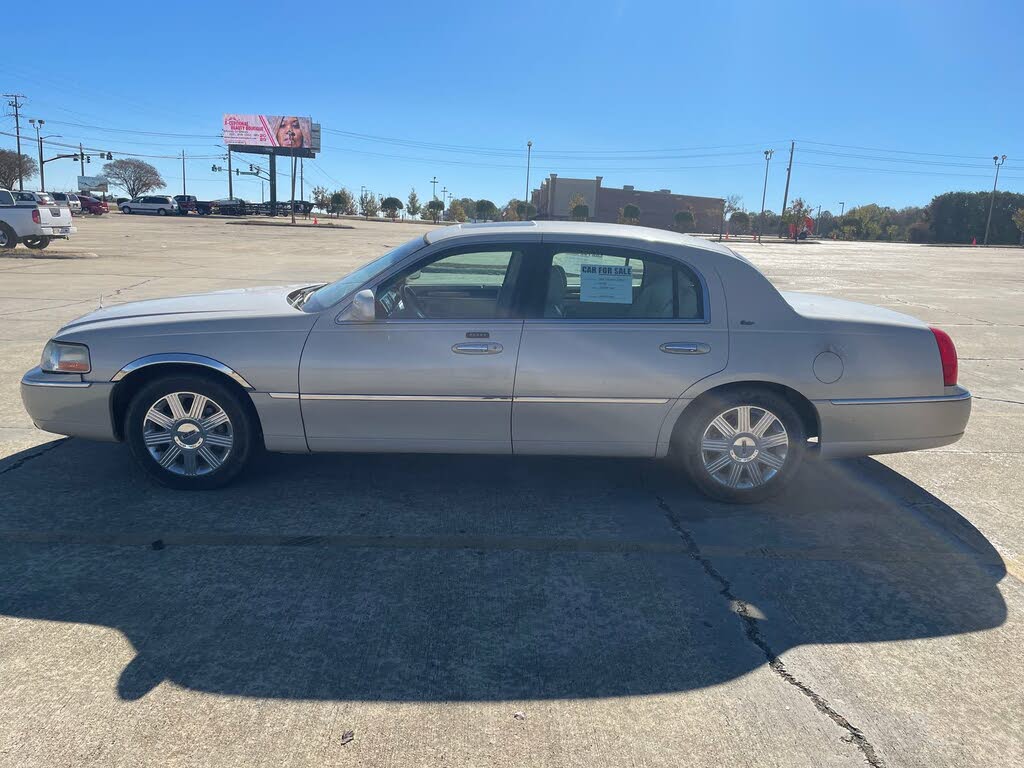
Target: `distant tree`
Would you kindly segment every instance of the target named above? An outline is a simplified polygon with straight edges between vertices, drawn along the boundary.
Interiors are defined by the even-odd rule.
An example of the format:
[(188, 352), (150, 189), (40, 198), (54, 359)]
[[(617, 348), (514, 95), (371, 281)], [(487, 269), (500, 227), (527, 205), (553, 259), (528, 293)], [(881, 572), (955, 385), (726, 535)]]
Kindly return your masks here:
[(412, 188), (407, 198), (405, 211), (412, 217), (415, 217), (419, 215), (422, 208), (419, 198), (414, 188)]
[(311, 192), (311, 200), (314, 207), (322, 212), (326, 212), (329, 207), (330, 207), (331, 199), (327, 189), (321, 186), (315, 186)]
[(1016, 210), (1012, 216), (1012, 220), (1020, 233), (1019, 244), (1024, 246), (1024, 207), (1023, 207)]
[(330, 197), (330, 205), (328, 211), (337, 215), (356, 215), (356, 203), (353, 195), (347, 188), (343, 188), (332, 193)]
[(399, 211), (403, 209), (403, 204), (397, 197), (390, 196), (383, 199), (380, 206), (385, 214), (394, 221), (397, 217)]
[(744, 211), (735, 211), (730, 217), (728, 221), (730, 233), (740, 235), (745, 234), (749, 231), (751, 218), (748, 213)]
[(466, 197), (458, 199), (461, 204), (467, 218), (471, 220), (477, 218), (476, 207), (476, 201)]
[(520, 210), (524, 204), (521, 200), (512, 197), (501, 210), (500, 217), (503, 221), (517, 221), (521, 220), (520, 214)]
[(589, 209), (582, 194), (577, 192), (569, 201), (568, 208), (571, 218), (577, 221), (585, 221), (589, 216)]
[(160, 189), (166, 186), (160, 174), (154, 166), (142, 160), (131, 158), (125, 158), (106, 163), (103, 168), (103, 175), (115, 186), (123, 188), (129, 197), (134, 198), (156, 189)]
[[(975, 237), (981, 242), (984, 235), (991, 197), (991, 192), (950, 192), (934, 197), (926, 210), (933, 242), (969, 243)], [(997, 192), (994, 200), (989, 240), (989, 244), (1015, 244), (1020, 241), (1020, 231), (1016, 226), (1013, 219), (1015, 212), (1024, 206), (1024, 194), (1005, 192)]]
[(517, 216), (519, 219), (524, 221), (533, 219), (537, 214), (537, 208), (531, 203), (519, 202), (517, 205)]
[(445, 208), (444, 203), (438, 199), (434, 199), (429, 201), (426, 207), (431, 219), (435, 224), (439, 222), (441, 215)]
[(692, 211), (688, 210), (682, 210), (674, 213), (674, 223), (677, 230), (684, 233), (692, 230), (693, 228), (695, 219)]
[(448, 221), (463, 222), (467, 221), (466, 213), (460, 200), (455, 199), (450, 202), (447, 214)]
[(795, 198), (787, 209), (782, 218), (784, 224), (792, 229), (794, 241), (797, 241), (800, 233), (805, 225), (805, 221), (811, 211), (810, 206), (801, 198)]
[(492, 201), (485, 199), (481, 199), (476, 202), (476, 219), (492, 220), (497, 218), (497, 208)]
[(9, 150), (0, 150), (0, 188), (13, 189), (17, 187), (19, 175), (19, 160), (20, 162), (20, 172), (23, 183), (36, 176), (38, 169), (36, 161), (29, 156), (24, 154), (19, 155), (17, 152)]
[(640, 208), (634, 204), (626, 204), (620, 211), (620, 222), (628, 224), (639, 224), (641, 212)]
[(370, 217), (377, 217), (380, 211), (380, 203), (377, 197), (372, 194), (369, 190), (363, 190), (358, 199), (359, 212), (366, 220)]

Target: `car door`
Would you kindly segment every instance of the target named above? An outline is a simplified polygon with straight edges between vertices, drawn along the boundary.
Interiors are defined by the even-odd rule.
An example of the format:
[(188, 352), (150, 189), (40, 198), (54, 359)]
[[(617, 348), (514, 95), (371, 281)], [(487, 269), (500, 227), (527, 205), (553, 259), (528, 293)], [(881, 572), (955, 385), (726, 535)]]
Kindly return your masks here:
[(511, 406), (516, 363), (523, 323), (519, 290), (531, 246), (519, 244), (487, 244), (432, 251), (375, 282), (377, 319), (359, 323), (332, 309), (322, 313), (308, 339), (301, 359), (299, 392), (308, 445), (312, 451), (403, 451), (511, 453)]
[(512, 424), (514, 453), (654, 456), (662, 424), (682, 393), (693, 383), (725, 367), (728, 355), (728, 333), (722, 306), (713, 303), (720, 294), (716, 275), (711, 281), (692, 264), (663, 254), (599, 245), (546, 245), (542, 256), (546, 277), (542, 305), (525, 321), (515, 385)]

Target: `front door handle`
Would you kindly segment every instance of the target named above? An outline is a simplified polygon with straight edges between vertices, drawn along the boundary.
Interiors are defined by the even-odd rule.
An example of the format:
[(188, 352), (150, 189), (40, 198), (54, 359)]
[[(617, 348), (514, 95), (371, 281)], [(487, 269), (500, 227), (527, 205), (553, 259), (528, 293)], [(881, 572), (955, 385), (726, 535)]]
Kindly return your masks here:
[(710, 353), (710, 345), (704, 343), (692, 342), (670, 342), (659, 345), (662, 352), (673, 354), (680, 354), (695, 355)]
[(452, 352), (459, 354), (482, 355), (491, 354), (496, 354), (503, 351), (503, 347), (500, 343), (494, 342), (466, 342), (462, 343), (458, 343), (452, 346)]

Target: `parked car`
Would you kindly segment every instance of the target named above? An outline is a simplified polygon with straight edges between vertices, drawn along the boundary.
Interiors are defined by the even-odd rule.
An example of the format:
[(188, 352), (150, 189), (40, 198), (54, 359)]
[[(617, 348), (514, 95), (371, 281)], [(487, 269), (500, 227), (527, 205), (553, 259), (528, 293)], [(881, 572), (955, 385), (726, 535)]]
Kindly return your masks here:
[(121, 211), (126, 214), (141, 213), (155, 213), (159, 215), (177, 215), (179, 211), (178, 204), (175, 199), (169, 196), (140, 196), (119, 205)]
[(102, 215), (109, 212), (109, 207), (107, 202), (88, 196), (80, 194), (78, 197), (81, 203), (83, 212), (95, 215)]
[(186, 215), (191, 211), (197, 211), (197, 197), (190, 195), (177, 195), (173, 198), (178, 204), (178, 211), (180, 215)]
[(737, 502), (762, 500), (791, 481), (806, 454), (837, 457), (915, 450), (949, 444), (961, 438), (971, 410), (971, 394), (957, 383), (957, 353), (947, 334), (905, 314), (825, 296), (778, 291), (751, 263), (723, 245), (667, 231), (630, 226), (563, 222), (528, 222), (452, 226), (409, 241), (331, 284), (236, 290), (132, 303), (98, 310), (64, 326), (44, 348), (41, 364), (24, 375), (20, 392), (35, 424), (45, 431), (103, 440), (124, 440), (144, 471), (161, 483), (180, 488), (210, 488), (229, 482), (247, 465), (258, 447), (287, 452), (375, 451), (676, 457), (694, 483), (711, 497)]
[(61, 205), (66, 205), (70, 210), (73, 215), (80, 214), (82, 207), (77, 195), (69, 193), (51, 192), (50, 194), (54, 201)]
[(205, 202), (199, 200), (196, 204), (196, 210), (201, 215), (209, 215), (213, 214), (241, 216), (256, 212), (253, 204), (239, 198), (226, 198)]
[(0, 188), (0, 249), (13, 249), (19, 242), (30, 248), (43, 250), (56, 238), (66, 239), (77, 230), (72, 224), (70, 209), (65, 206), (58, 206), (47, 194), (18, 191), (14, 192)]

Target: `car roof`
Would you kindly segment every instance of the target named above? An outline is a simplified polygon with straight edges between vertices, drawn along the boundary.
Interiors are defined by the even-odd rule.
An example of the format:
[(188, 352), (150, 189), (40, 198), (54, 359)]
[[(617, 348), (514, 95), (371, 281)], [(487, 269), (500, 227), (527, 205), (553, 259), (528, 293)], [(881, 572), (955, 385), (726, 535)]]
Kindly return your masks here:
[(561, 238), (576, 236), (602, 237), (610, 239), (670, 244), (709, 251), (746, 261), (729, 248), (702, 238), (661, 229), (631, 225), (589, 222), (553, 221), (528, 221), (524, 222), (498, 222), (457, 224), (428, 232), (425, 236), (425, 241), (430, 244), (451, 239), (487, 235), (507, 235), (514, 238), (517, 233), (524, 234), (556, 235)]

